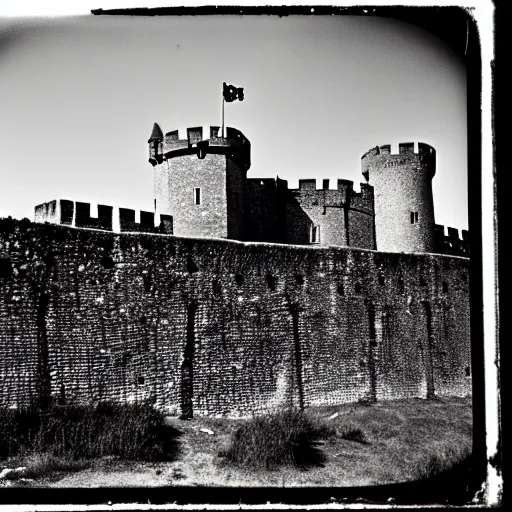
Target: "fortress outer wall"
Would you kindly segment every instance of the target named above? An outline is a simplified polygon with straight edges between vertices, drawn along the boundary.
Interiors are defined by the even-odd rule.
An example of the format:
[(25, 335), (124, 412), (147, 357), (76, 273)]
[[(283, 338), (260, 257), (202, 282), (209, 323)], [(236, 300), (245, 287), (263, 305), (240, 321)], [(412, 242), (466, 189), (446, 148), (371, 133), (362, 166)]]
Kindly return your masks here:
[(247, 416), (295, 404), (304, 406), (411, 397), (464, 396), (471, 392), (469, 317), (468, 259), (450, 256), (381, 253), (345, 248), (314, 248), (179, 238), (171, 236), (99, 231), (2, 219), (0, 225), (0, 401), (2, 407), (21, 406), (43, 396), (65, 403), (111, 400), (128, 401), (149, 400), (170, 414)]

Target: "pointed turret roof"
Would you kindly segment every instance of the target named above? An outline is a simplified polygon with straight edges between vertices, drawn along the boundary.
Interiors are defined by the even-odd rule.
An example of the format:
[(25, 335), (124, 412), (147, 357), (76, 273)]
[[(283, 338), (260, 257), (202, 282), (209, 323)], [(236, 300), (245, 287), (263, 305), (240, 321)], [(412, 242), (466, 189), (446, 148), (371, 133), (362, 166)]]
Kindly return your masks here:
[(150, 138), (148, 142), (155, 139), (159, 140), (163, 140), (163, 133), (159, 125), (155, 122), (153, 126), (152, 132)]

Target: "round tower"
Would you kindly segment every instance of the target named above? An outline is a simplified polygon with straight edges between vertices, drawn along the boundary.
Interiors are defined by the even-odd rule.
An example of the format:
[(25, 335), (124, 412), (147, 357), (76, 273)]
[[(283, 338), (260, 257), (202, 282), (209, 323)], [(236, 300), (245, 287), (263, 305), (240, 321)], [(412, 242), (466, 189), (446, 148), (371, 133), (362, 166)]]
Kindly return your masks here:
[(244, 240), (244, 194), (246, 174), (250, 166), (250, 141), (238, 130), (227, 126), (225, 138), (221, 136), (219, 127), (214, 126), (189, 128), (182, 132), (176, 130), (163, 135), (156, 122), (149, 140), (149, 160), (154, 168), (154, 206), (156, 215), (162, 214), (171, 215), (173, 219), (173, 232), (175, 236), (228, 238), (240, 240)]
[(418, 151), (414, 152), (414, 143), (400, 143), (398, 154), (392, 154), (390, 145), (375, 147), (363, 155), (361, 161), (362, 172), (367, 182), (374, 187), (376, 240), (377, 250), (392, 252), (435, 252), (435, 224), (432, 187), (432, 179), (435, 174), (436, 162), (435, 149), (428, 144), (418, 143)]

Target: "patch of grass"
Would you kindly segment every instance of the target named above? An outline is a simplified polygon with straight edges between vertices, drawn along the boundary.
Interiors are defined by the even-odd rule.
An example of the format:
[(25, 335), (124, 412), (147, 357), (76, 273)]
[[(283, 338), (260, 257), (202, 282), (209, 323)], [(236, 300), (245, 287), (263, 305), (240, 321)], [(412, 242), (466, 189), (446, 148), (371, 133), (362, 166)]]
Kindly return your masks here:
[(274, 469), (280, 466), (285, 465), (306, 468), (310, 466), (322, 466), (325, 461), (325, 455), (317, 447), (319, 440), (328, 438), (335, 435), (335, 429), (323, 423), (308, 416), (300, 411), (291, 409), (280, 413), (256, 417), (248, 421), (234, 432), (231, 437), (231, 442), (228, 448), (221, 451), (218, 455), (237, 465), (253, 469)]
[(367, 406), (358, 410), (353, 416), (354, 423), (364, 423), (365, 431), (370, 439), (377, 441), (384, 441), (399, 437), (403, 434), (404, 429), (403, 420), (397, 411), (389, 410), (389, 411), (382, 408)]
[(471, 461), (471, 448), (468, 442), (467, 444), (459, 447), (444, 447), (430, 454), (426, 462), (424, 460), (418, 463), (416, 471), (416, 477), (422, 480), (426, 479), (443, 478), (447, 479), (456, 478), (462, 474), (468, 468)]
[(53, 473), (62, 472), (68, 473), (80, 471), (90, 466), (90, 462), (84, 459), (76, 460), (69, 456), (57, 456), (50, 453), (32, 453), (32, 454), (19, 457), (9, 460), (9, 465), (13, 466), (27, 468), (22, 472), (15, 471), (7, 475), (5, 479), (12, 480), (18, 480), (22, 478), (27, 479), (33, 479), (47, 476)]
[(0, 416), (0, 458), (4, 459), (21, 454), (46, 454), (68, 460), (93, 459), (108, 456), (117, 456), (123, 459), (134, 460), (171, 460), (177, 451), (176, 439), (178, 431), (164, 424), (164, 416), (149, 404), (123, 404), (101, 403), (97, 405), (81, 406), (53, 406), (48, 409), (9, 410)]
[(364, 444), (369, 444), (369, 443), (363, 430), (357, 427), (347, 425), (343, 425), (342, 427), (337, 429), (337, 435), (339, 438)]

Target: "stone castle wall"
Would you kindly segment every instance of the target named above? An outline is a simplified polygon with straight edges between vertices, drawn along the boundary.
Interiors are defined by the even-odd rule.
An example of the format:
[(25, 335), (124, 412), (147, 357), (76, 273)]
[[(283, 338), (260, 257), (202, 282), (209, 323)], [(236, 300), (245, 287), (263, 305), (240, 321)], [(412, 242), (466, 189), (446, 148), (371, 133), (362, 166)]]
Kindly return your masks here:
[[(241, 240), (245, 239), (244, 219), (245, 199), (245, 174), (232, 159), (226, 157), (225, 192), (227, 203), (227, 238)], [(209, 182), (205, 182), (206, 190), (209, 186)]]
[(0, 380), (0, 405), (18, 407), (38, 397), (50, 395), (65, 403), (98, 400), (152, 400), (156, 406), (172, 414), (184, 414), (245, 416), (294, 404), (306, 406), (364, 400), (470, 394), (471, 389), (469, 315), (468, 259), (451, 256), (383, 253), (345, 248), (313, 248), (214, 240), (184, 239), (163, 235), (110, 232), (0, 219)]
[[(155, 194), (157, 211), (173, 217), (174, 235), (179, 236), (228, 237), (228, 209), (226, 191), (226, 173), (227, 159), (225, 155), (219, 154), (207, 154), (204, 159), (200, 159), (195, 155), (183, 155), (177, 158), (170, 159), (155, 167)], [(199, 187), (201, 191), (201, 204), (195, 204), (194, 189)]]
[(125, 208), (116, 208), (102, 204), (97, 205), (97, 216), (91, 216), (91, 203), (77, 202), (64, 199), (59, 199), (40, 204), (35, 207), (35, 223), (43, 223), (58, 224), (75, 227), (120, 232), (136, 232), (173, 234), (173, 218), (168, 215), (144, 211), (139, 212), (140, 222), (136, 222), (136, 210)]
[[(310, 244), (310, 233), (311, 225), (317, 225), (320, 230), (320, 236), (318, 242), (322, 245), (353, 246), (364, 249), (375, 249), (375, 236), (373, 227), (374, 219), (374, 207), (373, 188), (366, 184), (361, 184), (361, 194), (353, 191), (353, 182), (348, 180), (338, 180), (336, 190), (329, 189), (329, 180), (323, 180), (323, 189), (316, 189), (316, 179), (299, 180), (299, 189), (289, 189), (286, 197), (287, 213), (287, 243), (298, 244)], [(355, 241), (361, 245), (354, 244)]]
[(462, 256), (466, 257), (470, 257), (470, 249), (469, 232), (466, 230), (462, 230), (462, 238), (459, 234), (459, 230), (455, 228), (449, 227), (447, 229), (447, 234), (445, 234), (445, 226), (435, 224), (436, 251), (437, 253)]
[(263, 179), (247, 179), (245, 183), (245, 220), (244, 218), (246, 231), (245, 240), (260, 242), (281, 243), (286, 240), (286, 227), (285, 208), (279, 190), (279, 186), (275, 179), (271, 178)]

